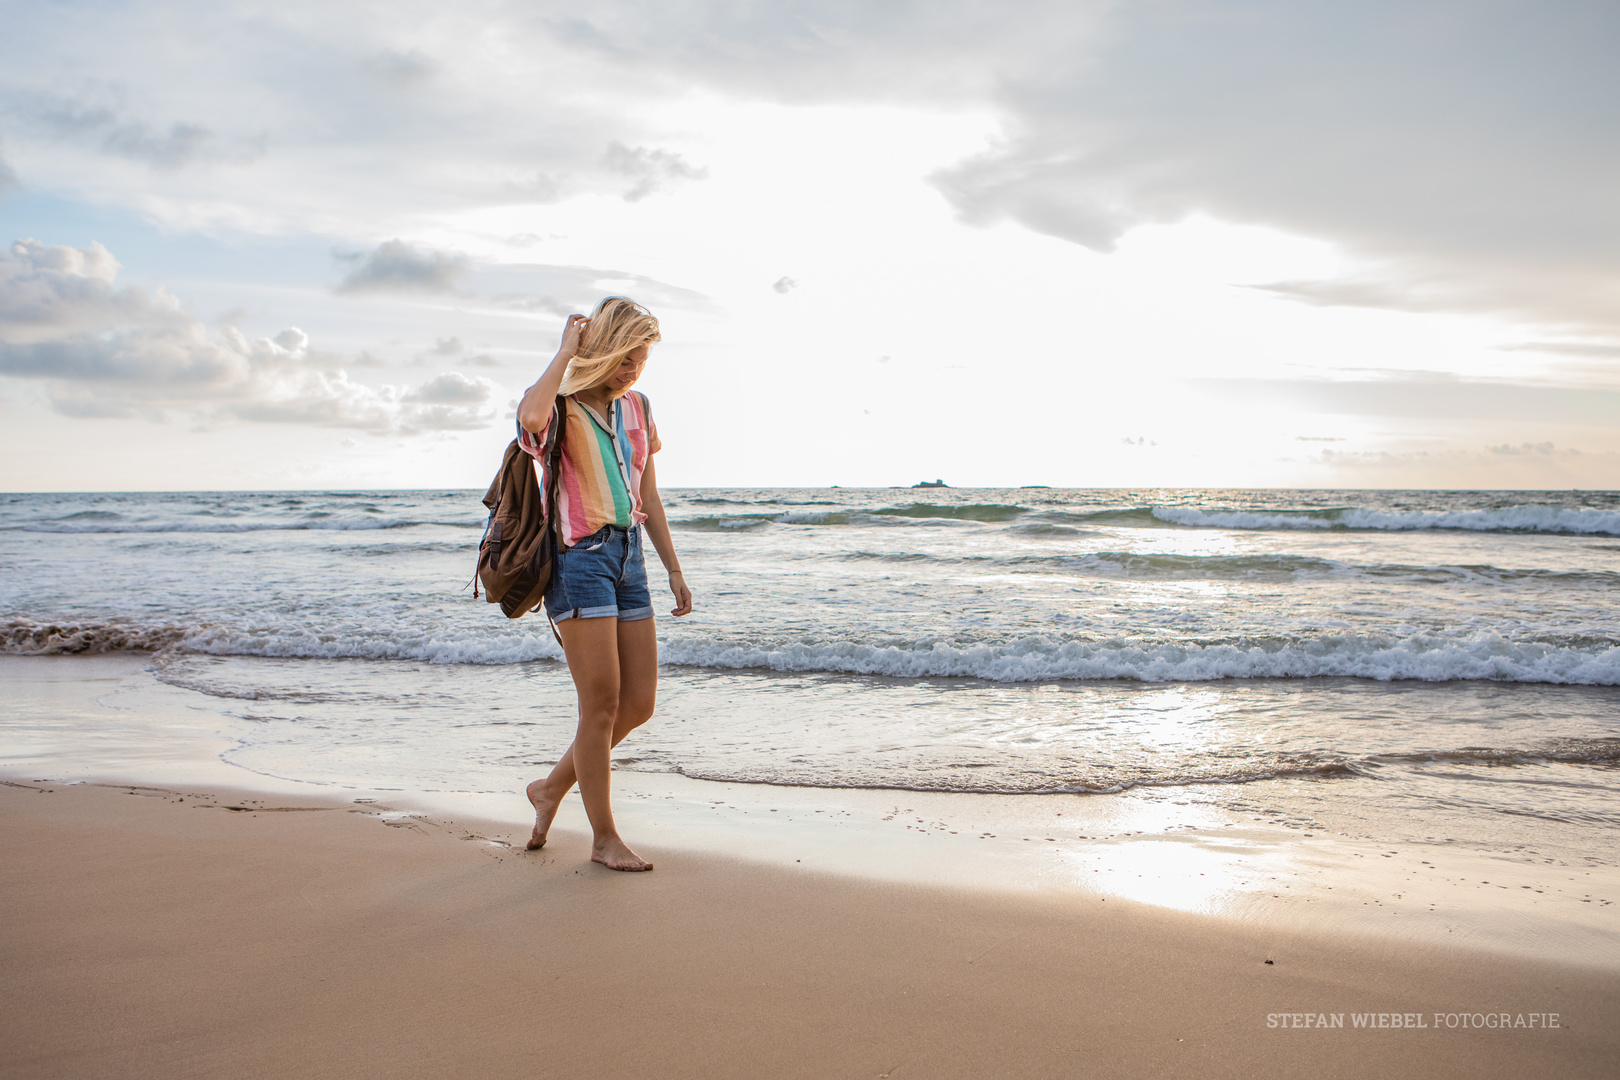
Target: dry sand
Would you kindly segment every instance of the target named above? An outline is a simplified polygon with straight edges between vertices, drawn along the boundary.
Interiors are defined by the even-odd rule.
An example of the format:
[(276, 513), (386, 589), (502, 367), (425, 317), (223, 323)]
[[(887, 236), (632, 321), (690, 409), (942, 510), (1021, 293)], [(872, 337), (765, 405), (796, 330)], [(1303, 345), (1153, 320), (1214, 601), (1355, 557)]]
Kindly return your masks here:
[[(379, 808), (238, 793), (86, 785), (8, 784), (0, 788), (3, 1077), (650, 1077), (1507, 1076), (1612, 1077), (1620, 1058), (1620, 974), (1441, 949), (1248, 926), (1092, 897), (1017, 897), (852, 879), (644, 848), (659, 868), (649, 875), (619, 875), (587, 863), (585, 838), (557, 831), (547, 851), (530, 855), (497, 842), (522, 841), (511, 827), (381, 815)], [(1556, 1029), (1436, 1029), (1433, 1013), (1558, 1014)], [(1427, 1028), (1355, 1030), (1353, 1013), (1420, 1013)], [(1269, 1027), (1267, 1014), (1344, 1014), (1342, 1029)]]

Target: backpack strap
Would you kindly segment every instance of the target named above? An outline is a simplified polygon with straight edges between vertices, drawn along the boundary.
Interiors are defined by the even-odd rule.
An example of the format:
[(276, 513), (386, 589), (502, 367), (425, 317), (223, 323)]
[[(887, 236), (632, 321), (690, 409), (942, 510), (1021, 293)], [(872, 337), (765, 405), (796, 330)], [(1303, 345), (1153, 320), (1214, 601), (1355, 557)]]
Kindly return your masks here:
[(550, 524), (557, 536), (558, 551), (565, 550), (566, 544), (560, 531), (557, 492), (560, 481), (560, 460), (564, 434), (567, 422), (567, 399), (559, 394), (555, 401), (552, 421), (549, 427), (544, 460), (546, 506), (551, 520)]
[[(554, 415), (550, 430), (550, 444), (547, 449), (545, 474), (546, 478), (545, 502), (551, 518), (550, 524), (556, 536), (558, 555), (566, 547), (560, 530), (557, 497), (559, 480), (561, 450), (567, 419), (567, 402), (564, 396), (558, 394), (554, 406)], [(563, 644), (555, 621), (546, 610), (547, 619), (560, 649), (566, 650)], [(554, 578), (559, 569), (554, 560), (552, 573)], [(545, 609), (543, 599), (538, 608)]]

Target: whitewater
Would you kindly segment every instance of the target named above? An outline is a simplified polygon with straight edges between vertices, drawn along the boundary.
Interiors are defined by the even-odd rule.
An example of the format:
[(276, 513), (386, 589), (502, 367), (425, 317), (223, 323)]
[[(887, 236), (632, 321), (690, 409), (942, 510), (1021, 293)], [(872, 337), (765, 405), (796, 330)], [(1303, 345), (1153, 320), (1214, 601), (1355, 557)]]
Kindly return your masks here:
[[(1358, 813), (1493, 814), (1492, 836), (1533, 818), (1579, 830), (1620, 828), (1614, 780), (1620, 732), (1620, 494), (1597, 492), (1108, 491), (833, 489), (672, 490), (664, 495), (697, 608), (688, 619), (660, 618), (660, 715), (623, 749), (616, 768), (710, 780), (803, 786), (1004, 793), (1095, 793), (1189, 785), (1232, 791), (1287, 781)], [(255, 772), (305, 781), (436, 790), (505, 790), (565, 747), (573, 720), (571, 687), (550, 629), (539, 615), (509, 621), (468, 588), (485, 516), (476, 491), (0, 495), (0, 653), (48, 657), (120, 652), (147, 657), (151, 678), (214, 701), (234, 743), (225, 760)], [(671, 606), (656, 559), (650, 562), (655, 605)]]
[[(1620, 686), (1620, 540), (1620, 504), (1609, 493), (1119, 492), (816, 489), (671, 492), (668, 504), (692, 580), (703, 586), (704, 604), (692, 618), (661, 627), (663, 663), (693, 667), (1007, 681), (1126, 679), (1153, 682), (1329, 677), (1425, 681), (1482, 680), (1598, 686)], [(553, 636), (538, 616), (510, 623), (474, 600), (466, 586), (484, 516), (470, 492), (17, 495), (0, 500), (0, 545), (6, 572), (0, 599), (0, 650), (28, 654), (136, 649), (231, 656), (499, 665), (559, 659)]]

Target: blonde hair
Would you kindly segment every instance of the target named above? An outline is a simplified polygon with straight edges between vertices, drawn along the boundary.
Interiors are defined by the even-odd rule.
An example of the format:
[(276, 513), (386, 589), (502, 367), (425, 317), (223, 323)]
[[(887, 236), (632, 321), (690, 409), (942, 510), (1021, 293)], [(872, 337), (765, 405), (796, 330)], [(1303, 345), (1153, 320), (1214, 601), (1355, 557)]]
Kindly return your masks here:
[(579, 351), (570, 362), (559, 390), (560, 394), (567, 395), (599, 386), (609, 381), (632, 350), (661, 340), (658, 321), (649, 311), (625, 297), (610, 296), (603, 299), (592, 313), (581, 339)]

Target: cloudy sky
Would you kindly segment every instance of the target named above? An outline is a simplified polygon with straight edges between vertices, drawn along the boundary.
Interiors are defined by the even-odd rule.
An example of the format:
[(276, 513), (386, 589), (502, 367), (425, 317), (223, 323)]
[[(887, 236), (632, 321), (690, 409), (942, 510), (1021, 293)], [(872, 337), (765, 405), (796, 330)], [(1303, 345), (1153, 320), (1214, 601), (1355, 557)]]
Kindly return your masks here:
[(1620, 488), (1620, 7), (1611, 0), (1328, 2), (1308, 0), (798, 0), (394, 3), (0, 2), (0, 490), (483, 487), (511, 433), (512, 403), (553, 353), (563, 316), (611, 292), (634, 296), (661, 316), (665, 333), (643, 380), (664, 438), (664, 485), (904, 485), (926, 477), (965, 485)]

